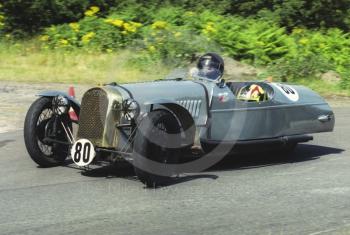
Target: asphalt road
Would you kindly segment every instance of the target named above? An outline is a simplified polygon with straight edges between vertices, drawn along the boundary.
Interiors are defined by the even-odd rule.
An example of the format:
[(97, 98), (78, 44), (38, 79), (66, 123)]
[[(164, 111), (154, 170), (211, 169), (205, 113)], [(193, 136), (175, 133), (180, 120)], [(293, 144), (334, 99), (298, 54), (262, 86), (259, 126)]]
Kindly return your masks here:
[(300, 145), (291, 156), (266, 154), (230, 157), (212, 168), (199, 174), (188, 174), (168, 186), (157, 189), (145, 189), (142, 184), (135, 179), (130, 168), (111, 169), (107, 168), (96, 170), (87, 175), (72, 166), (43, 169), (37, 167), (30, 159), (25, 150), (21, 132), (0, 134), (0, 234), (160, 234), (329, 234), (350, 234), (350, 113), (350, 108), (336, 108), (336, 132), (315, 135), (315, 141)]

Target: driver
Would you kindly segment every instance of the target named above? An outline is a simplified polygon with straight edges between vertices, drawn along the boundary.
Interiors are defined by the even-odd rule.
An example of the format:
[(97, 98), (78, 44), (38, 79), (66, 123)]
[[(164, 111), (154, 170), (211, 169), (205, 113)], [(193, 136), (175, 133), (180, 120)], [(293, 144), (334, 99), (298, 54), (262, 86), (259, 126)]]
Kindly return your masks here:
[(224, 61), (221, 56), (215, 53), (207, 53), (199, 58), (197, 65), (197, 68), (193, 68), (195, 69), (191, 72), (192, 76), (206, 79), (214, 81), (218, 81), (223, 76), (224, 70)]

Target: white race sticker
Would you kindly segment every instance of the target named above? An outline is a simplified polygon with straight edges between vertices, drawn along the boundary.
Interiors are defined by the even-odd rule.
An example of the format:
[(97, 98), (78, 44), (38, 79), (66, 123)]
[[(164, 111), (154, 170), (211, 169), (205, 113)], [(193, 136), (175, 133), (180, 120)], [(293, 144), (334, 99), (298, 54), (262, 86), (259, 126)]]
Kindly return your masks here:
[(93, 145), (89, 140), (85, 139), (81, 139), (74, 143), (71, 150), (71, 155), (73, 162), (77, 165), (82, 167), (91, 164), (96, 155), (96, 153)]
[(299, 95), (297, 91), (292, 87), (288, 85), (275, 83), (274, 85), (290, 100), (294, 102), (298, 101), (299, 99)]

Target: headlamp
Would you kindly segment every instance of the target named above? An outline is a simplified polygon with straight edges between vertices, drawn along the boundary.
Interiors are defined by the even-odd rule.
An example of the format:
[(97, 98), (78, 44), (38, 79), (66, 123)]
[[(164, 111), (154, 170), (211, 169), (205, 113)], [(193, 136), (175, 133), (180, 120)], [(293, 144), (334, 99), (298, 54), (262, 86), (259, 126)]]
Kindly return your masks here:
[(128, 120), (136, 119), (139, 116), (140, 112), (140, 107), (138, 103), (133, 99), (130, 98), (125, 100), (122, 103), (122, 109), (124, 117)]
[(55, 114), (60, 115), (68, 113), (70, 107), (69, 100), (65, 97), (61, 95), (57, 95), (59, 96), (54, 97), (52, 101), (53, 111)]

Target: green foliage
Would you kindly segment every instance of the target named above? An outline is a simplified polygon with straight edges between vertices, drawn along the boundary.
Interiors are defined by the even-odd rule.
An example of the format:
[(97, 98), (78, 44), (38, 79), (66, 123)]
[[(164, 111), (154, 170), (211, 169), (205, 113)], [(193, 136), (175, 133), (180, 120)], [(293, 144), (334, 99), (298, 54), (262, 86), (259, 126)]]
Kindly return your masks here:
[(145, 28), (142, 42), (139, 48), (141, 48), (141, 60), (143, 60), (147, 57), (154, 61), (160, 60), (164, 63), (171, 66), (177, 66), (192, 62), (196, 58), (196, 54), (204, 52), (215, 48), (209, 43), (206, 37), (193, 34), (191, 31), (183, 30), (179, 27), (168, 24), (164, 21), (155, 21), (153, 24)]
[(315, 75), (322, 73), (327, 72), (331, 67), (325, 59), (314, 54), (310, 54), (306, 56), (302, 56), (288, 59), (286, 58), (282, 58), (273, 62), (269, 65), (267, 70), (269, 75), (273, 76), (275, 78), (279, 78), (283, 82), (294, 80), (294, 81), (301, 78), (306, 78), (315, 77)]
[(311, 1), (307, 0), (290, 0), (286, 1), (274, 0), (242, 0), (240, 1), (231, 1), (231, 7), (225, 12), (232, 14), (241, 15), (247, 17), (261, 17), (267, 19), (273, 19), (274, 21), (282, 26), (286, 27), (290, 30), (296, 27), (319, 28), (328, 28), (337, 27), (347, 31), (350, 30), (349, 17), (350, 9), (349, 11), (350, 0), (339, 0), (335, 1), (323, 0), (315, 0)]
[(104, 0), (53, 0), (49, 1), (35, 0), (31, 1), (25, 0), (1, 0), (5, 17), (5, 31), (10, 32), (17, 37), (21, 37), (39, 32), (43, 28), (55, 24), (63, 24), (61, 23), (76, 21), (82, 18), (86, 9), (92, 5), (96, 5), (106, 8), (106, 4)]
[[(350, 70), (348, 69), (341, 71), (340, 74), (342, 78), (340, 85), (341, 88), (346, 89), (349, 91), (350, 91)], [(347, 68), (350, 68), (350, 61), (347, 65)]]
[[(208, 0), (196, 1), (182, 0), (178, 1), (172, 0), (165, 1), (157, 0), (148, 1), (147, 5), (141, 0), (123, 0), (119, 1), (109, 0), (65, 0), (41, 1), (10, 0), (3, 4), (4, 18), (0, 7), (0, 31), (2, 25), (6, 31), (16, 28), (15, 32), (27, 32), (34, 33), (45, 25), (53, 25), (45, 28), (39, 37), (41, 48), (48, 50), (53, 49), (61, 49), (65, 51), (81, 49), (91, 52), (111, 52), (126, 48), (133, 48), (138, 54), (131, 62), (138, 66), (147, 66), (151, 63), (155, 64), (161, 61), (172, 67), (193, 61), (198, 54), (207, 51), (217, 51), (238, 60), (260, 67), (268, 67), (264, 76), (272, 76), (284, 81), (316, 77), (321, 73), (332, 69), (342, 75), (341, 87), (350, 88), (350, 34), (340, 28), (346, 29), (350, 22), (349, 14), (344, 15), (347, 9), (339, 7), (350, 0), (342, 0), (331, 6), (324, 0), (313, 1), (293, 0), (289, 1), (263, 0), (248, 1)], [(337, 17), (328, 18), (325, 7)], [(15, 8), (21, 14), (14, 14)], [(302, 24), (308, 27), (295, 27)], [(339, 26), (339, 28), (327, 28), (332, 26)], [(17, 4), (23, 4), (17, 9)], [(255, 17), (243, 17), (238, 15)]]
[(228, 54), (236, 59), (245, 61), (252, 64), (259, 65), (264, 65), (269, 63), (290, 53), (291, 48), (289, 44), (293, 43), (286, 33), (284, 29), (266, 22), (254, 20), (247, 20), (237, 17), (227, 17), (215, 22), (208, 22), (204, 30), (205, 33), (211, 38), (224, 47)]
[(329, 70), (333, 70), (341, 74), (344, 80), (349, 76), (348, 72), (350, 59), (350, 35), (345, 33), (338, 29), (330, 29), (323, 32), (319, 31), (313, 31), (297, 28), (295, 28), (289, 37), (293, 39), (294, 43), (293, 49), (284, 57), (269, 64), (269, 72), (284, 81), (288, 79), (297, 79), (307, 77), (314, 77), (321, 73), (325, 72)]
[(184, 17), (176, 17), (182, 13), (189, 11), (200, 12), (207, 11), (218, 14), (248, 17), (270, 21), (283, 27), (290, 31), (295, 27), (318, 28), (331, 28), (336, 27), (346, 31), (350, 31), (350, 10), (348, 6), (350, 5), (350, 0), (339, 0), (335, 1), (323, 0), (310, 1), (308, 0), (291, 0), (287, 1), (273, 0), (242, 0), (238, 1), (222, 0), (201, 0), (197, 1), (187, 0), (151, 0), (147, 1), (135, 0), (54, 0), (47, 1), (37, 0), (30, 1), (26, 0), (0, 0), (4, 10), (6, 20), (5, 25), (5, 30), (17, 34), (15, 35), (33, 34), (41, 31), (42, 28), (55, 24), (67, 23), (79, 20), (84, 17), (84, 11), (91, 6), (98, 6), (101, 10), (100, 14), (105, 15), (110, 11), (113, 12), (118, 11), (119, 14), (132, 18), (132, 20), (147, 23), (151, 23), (150, 18), (162, 20), (165, 18), (171, 23), (177, 25), (185, 22), (180, 22)]
[(1, 34), (5, 25), (4, 20), (5, 22), (5, 17), (3, 11), (1, 3), (0, 5), (0, 36), (1, 38)]
[(44, 35), (39, 38), (45, 44), (44, 48), (60, 48), (64, 49), (81, 48), (93, 49), (101, 51), (109, 51), (113, 49), (121, 48), (131, 44), (133, 40), (140, 37), (140, 28), (143, 24), (131, 21), (126, 21), (116, 18), (101, 18), (94, 16), (86, 16), (82, 21), (57, 26), (53, 26), (47, 29)]
[(161, 60), (166, 63), (176, 65), (193, 59), (197, 53), (209, 50), (214, 48), (205, 35), (196, 34), (193, 32), (200, 29), (191, 29), (190, 25), (186, 25), (185, 18), (192, 14), (176, 8), (168, 8), (160, 9), (158, 14), (151, 12), (148, 13), (148, 21), (141, 23), (133, 21), (137, 17), (131, 17), (133, 9), (131, 8), (125, 11), (114, 13), (105, 18), (96, 16), (96, 13), (88, 16), (77, 22), (55, 26), (46, 29), (43, 35), (39, 38), (42, 43), (44, 49), (61, 49), (70, 50), (74, 48), (82, 48), (91, 51), (104, 51), (111, 52), (114, 50), (129, 47), (135, 48), (144, 60), (152, 61)]

